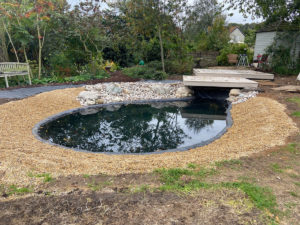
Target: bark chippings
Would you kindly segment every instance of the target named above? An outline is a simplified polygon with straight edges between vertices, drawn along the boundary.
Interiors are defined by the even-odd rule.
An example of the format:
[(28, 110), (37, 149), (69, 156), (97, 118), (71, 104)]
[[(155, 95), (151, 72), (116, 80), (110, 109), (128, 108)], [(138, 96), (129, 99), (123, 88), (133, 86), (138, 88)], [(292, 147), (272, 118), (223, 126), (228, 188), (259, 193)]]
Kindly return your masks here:
[(234, 105), (231, 111), (234, 123), (232, 127), (219, 139), (208, 145), (187, 151), (149, 155), (110, 155), (78, 152), (42, 143), (33, 136), (32, 131), (35, 124), (48, 117), (67, 110), (80, 107), (80, 103), (74, 99), (84, 88), (75, 88), (54, 91), (40, 94), (36, 96), (0, 105), (0, 179), (6, 183), (28, 185), (36, 181), (28, 176), (29, 172), (33, 171), (37, 173), (50, 173), (54, 177), (73, 174), (96, 174), (103, 173), (113, 175), (127, 173), (149, 172), (156, 168), (182, 167), (189, 163), (193, 163), (205, 165), (214, 161), (241, 157), (265, 150), (276, 145), (283, 145), (287, 137), (299, 130), (285, 112), (285, 107), (276, 101), (268, 98), (260, 97), (251, 99), (244, 103)]

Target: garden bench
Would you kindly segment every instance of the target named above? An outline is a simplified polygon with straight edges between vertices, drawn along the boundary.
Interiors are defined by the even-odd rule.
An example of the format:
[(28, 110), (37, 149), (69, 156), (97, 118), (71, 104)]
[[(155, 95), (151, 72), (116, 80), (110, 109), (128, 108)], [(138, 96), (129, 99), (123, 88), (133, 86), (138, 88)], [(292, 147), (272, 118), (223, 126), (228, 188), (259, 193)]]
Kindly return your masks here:
[(17, 76), (24, 76), (28, 75), (29, 83), (31, 86), (30, 69), (29, 64), (27, 63), (23, 63), (7, 62), (3, 62), (5, 63), (0, 63), (0, 77), (4, 77), (5, 79), (6, 87), (8, 88), (9, 86), (8, 81), (8, 77)]

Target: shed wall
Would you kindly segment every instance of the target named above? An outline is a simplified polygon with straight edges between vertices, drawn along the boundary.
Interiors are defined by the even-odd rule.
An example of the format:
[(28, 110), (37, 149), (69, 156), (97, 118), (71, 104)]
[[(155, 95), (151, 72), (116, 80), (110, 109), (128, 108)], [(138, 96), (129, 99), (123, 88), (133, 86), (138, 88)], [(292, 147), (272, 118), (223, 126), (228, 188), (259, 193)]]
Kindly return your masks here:
[(265, 49), (272, 44), (276, 35), (276, 32), (261, 32), (263, 33), (258, 33), (256, 34), (256, 38), (254, 50), (254, 59), (256, 59), (257, 55), (261, 54), (261, 55), (265, 53)]

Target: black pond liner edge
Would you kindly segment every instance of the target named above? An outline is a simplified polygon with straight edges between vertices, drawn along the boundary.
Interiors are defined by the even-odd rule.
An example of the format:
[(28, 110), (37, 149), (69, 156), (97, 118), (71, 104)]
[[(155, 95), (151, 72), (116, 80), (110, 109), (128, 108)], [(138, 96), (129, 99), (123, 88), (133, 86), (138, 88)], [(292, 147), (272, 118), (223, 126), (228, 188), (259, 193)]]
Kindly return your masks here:
[(218, 139), (226, 133), (229, 128), (233, 125), (233, 121), (231, 115), (232, 106), (228, 101), (228, 106), (226, 112), (226, 126), (214, 137), (196, 144), (180, 148), (164, 150), (162, 151), (149, 152), (143, 153), (128, 153), (106, 152), (93, 152), (77, 148), (73, 148), (60, 145), (44, 139), (39, 135), (39, 131), (40, 127), (48, 123), (68, 115), (89, 109), (98, 108), (114, 105), (140, 104), (157, 103), (155, 102), (185, 101), (194, 100), (196, 97), (186, 97), (188, 98), (164, 99), (143, 100), (133, 101), (115, 102), (113, 103), (101, 104), (77, 108), (69, 110), (56, 114), (45, 119), (36, 124), (32, 130), (32, 134), (40, 141), (51, 145), (66, 149), (85, 153), (96, 154), (120, 155), (142, 155), (157, 154), (161, 154), (171, 152), (187, 151), (196, 148), (204, 146), (209, 144)]

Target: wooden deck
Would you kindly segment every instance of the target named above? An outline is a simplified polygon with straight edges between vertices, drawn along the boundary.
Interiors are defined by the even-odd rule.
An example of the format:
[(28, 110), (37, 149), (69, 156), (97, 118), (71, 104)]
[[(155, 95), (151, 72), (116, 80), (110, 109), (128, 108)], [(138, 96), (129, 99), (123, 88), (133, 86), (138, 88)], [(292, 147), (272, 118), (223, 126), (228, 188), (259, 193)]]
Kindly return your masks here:
[(274, 75), (269, 73), (265, 73), (251, 70), (236, 70), (216, 69), (194, 69), (193, 71), (194, 75), (199, 76), (219, 77), (237, 77), (249, 79), (260, 80), (272, 80), (274, 79)]
[(254, 81), (249, 80), (245, 78), (236, 77), (210, 76), (183, 76), (183, 82), (185, 86), (189, 86), (208, 87), (212, 87), (233, 88), (240, 88), (251, 89), (256, 88), (258, 87), (258, 83)]

